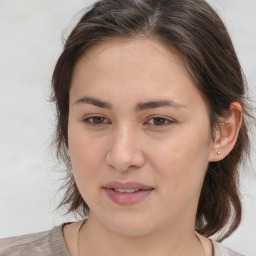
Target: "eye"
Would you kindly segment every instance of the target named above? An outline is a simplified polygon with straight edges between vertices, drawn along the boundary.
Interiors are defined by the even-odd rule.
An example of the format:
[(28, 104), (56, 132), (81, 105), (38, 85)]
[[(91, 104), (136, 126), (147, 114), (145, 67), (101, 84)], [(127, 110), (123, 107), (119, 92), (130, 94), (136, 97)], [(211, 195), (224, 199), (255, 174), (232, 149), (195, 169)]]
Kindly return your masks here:
[(160, 117), (156, 116), (158, 117), (154, 117), (148, 120), (150, 121), (146, 122), (151, 125), (158, 126), (164, 126), (169, 125), (175, 122), (173, 120), (162, 117), (158, 116)]
[(94, 126), (98, 126), (103, 125), (109, 123), (109, 121), (105, 118), (101, 116), (91, 116), (89, 117), (88, 117), (84, 119), (83, 120), (84, 123), (88, 125)]

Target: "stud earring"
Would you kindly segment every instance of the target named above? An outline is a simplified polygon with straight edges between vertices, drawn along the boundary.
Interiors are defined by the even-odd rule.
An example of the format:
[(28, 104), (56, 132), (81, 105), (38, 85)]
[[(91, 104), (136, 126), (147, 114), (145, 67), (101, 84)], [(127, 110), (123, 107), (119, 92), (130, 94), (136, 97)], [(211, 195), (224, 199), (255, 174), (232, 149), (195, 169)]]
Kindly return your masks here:
[(217, 152), (217, 155), (220, 155), (221, 153), (221, 151), (219, 149)]

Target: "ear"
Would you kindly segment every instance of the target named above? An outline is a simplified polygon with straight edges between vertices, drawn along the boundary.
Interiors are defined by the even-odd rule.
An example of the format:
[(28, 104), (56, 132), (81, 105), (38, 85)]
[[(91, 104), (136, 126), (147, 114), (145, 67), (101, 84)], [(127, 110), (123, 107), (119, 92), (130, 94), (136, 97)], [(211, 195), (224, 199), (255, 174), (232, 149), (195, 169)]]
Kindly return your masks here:
[(235, 145), (239, 132), (242, 122), (242, 109), (241, 105), (237, 102), (233, 102), (230, 106), (230, 114), (228, 117), (224, 117), (215, 133), (215, 140), (212, 144), (212, 147), (209, 156), (209, 162), (214, 162), (219, 161), (225, 158), (231, 151)]

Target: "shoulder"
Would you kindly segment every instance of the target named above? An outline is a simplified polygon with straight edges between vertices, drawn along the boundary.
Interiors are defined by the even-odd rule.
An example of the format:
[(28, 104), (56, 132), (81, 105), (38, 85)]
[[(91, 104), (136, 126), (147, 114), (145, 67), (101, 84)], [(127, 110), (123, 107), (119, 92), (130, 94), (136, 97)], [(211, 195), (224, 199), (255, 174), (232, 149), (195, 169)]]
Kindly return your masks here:
[[(50, 231), (46, 231), (44, 232), (36, 233), (32, 234), (19, 236), (15, 237), (5, 238), (0, 240), (0, 254), (1, 256), (10, 255), (24, 255), (35, 252), (39, 254), (37, 255), (42, 255), (42, 250), (44, 247), (44, 252), (49, 251), (50, 247)], [(48, 255), (52, 255), (51, 253)], [(49, 254), (44, 254), (47, 255)]]
[(243, 255), (230, 249), (226, 247), (220, 243), (216, 242), (215, 240), (211, 240), (213, 246), (214, 254), (212, 255), (217, 256), (243, 256)]
[(40, 256), (70, 256), (65, 243), (62, 231), (63, 224), (50, 230), (31, 234), (8, 238), (0, 239), (0, 256), (10, 256), (8, 255), (17, 256), (31, 255)]

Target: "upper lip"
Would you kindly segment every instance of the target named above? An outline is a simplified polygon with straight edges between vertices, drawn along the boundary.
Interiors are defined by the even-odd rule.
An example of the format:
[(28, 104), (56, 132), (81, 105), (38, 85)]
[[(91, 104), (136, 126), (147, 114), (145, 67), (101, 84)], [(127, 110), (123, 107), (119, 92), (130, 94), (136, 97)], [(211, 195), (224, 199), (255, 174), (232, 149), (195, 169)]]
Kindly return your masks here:
[(114, 182), (110, 182), (105, 185), (104, 188), (119, 189), (140, 189), (144, 190), (155, 189), (151, 186), (150, 186), (137, 182), (126, 182), (112, 181)]

